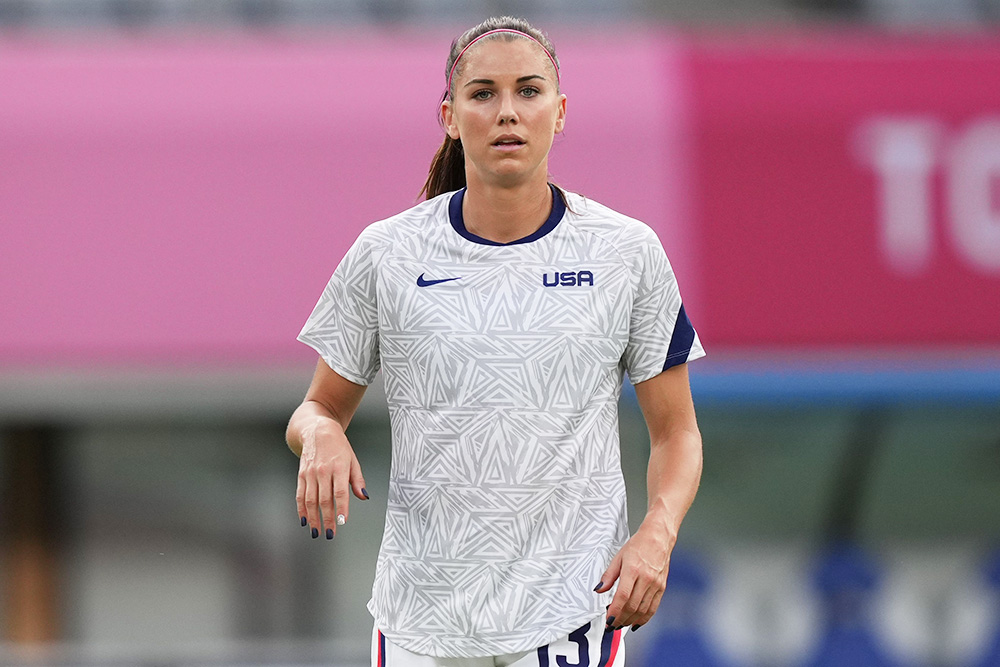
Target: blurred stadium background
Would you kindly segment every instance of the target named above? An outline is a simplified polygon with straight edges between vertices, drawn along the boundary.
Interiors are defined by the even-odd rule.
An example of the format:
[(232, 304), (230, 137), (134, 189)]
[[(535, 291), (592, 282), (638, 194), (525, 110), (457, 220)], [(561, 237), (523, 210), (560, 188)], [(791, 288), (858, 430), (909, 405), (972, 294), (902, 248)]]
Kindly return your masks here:
[[(570, 118), (554, 149), (551, 170), (557, 182), (646, 221), (657, 230), (678, 272), (687, 308), (710, 354), (690, 369), (706, 450), (702, 489), (686, 521), (661, 612), (628, 642), (629, 665), (1000, 665), (1000, 33), (1000, 0), (497, 0), (0, 0), (0, 665), (366, 665), (372, 621), (365, 609), (381, 533), (390, 451), (386, 409), (376, 385), (350, 429), (373, 500), (352, 503), (352, 521), (333, 542), (308, 539), (294, 508), (296, 460), (284, 447), (283, 426), (307, 387), (315, 357), (293, 339), (334, 267), (362, 226), (413, 204), (441, 134), (434, 120), (450, 38), (490, 14), (522, 14), (550, 32), (562, 58)], [(622, 450), (633, 526), (642, 518), (648, 439), (631, 391), (622, 395)]]

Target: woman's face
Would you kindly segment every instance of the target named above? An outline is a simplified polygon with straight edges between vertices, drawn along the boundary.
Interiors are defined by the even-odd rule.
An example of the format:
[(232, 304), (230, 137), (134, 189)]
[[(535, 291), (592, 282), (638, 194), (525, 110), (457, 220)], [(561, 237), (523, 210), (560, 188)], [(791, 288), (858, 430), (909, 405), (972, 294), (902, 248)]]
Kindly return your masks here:
[(554, 67), (541, 46), (527, 38), (517, 38), (512, 41), (486, 39), (476, 44), (462, 56), (453, 84), (454, 97), (442, 103), (442, 115), (447, 133), (455, 140), (461, 139), (465, 155), (467, 177), (489, 184), (509, 187), (536, 177), (547, 178), (547, 157), (555, 135), (563, 129), (566, 110), (566, 96), (558, 93)]

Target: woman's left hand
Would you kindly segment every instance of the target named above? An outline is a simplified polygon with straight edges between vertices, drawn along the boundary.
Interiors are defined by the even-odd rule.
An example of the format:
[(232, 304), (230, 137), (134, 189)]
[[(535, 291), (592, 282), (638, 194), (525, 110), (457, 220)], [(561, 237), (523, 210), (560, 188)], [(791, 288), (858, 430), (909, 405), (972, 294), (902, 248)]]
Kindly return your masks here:
[(607, 611), (607, 629), (632, 626), (633, 631), (650, 620), (658, 607), (666, 586), (671, 553), (675, 546), (681, 522), (693, 500), (700, 480), (702, 465), (702, 446), (691, 397), (686, 364), (680, 364), (666, 370), (651, 379), (635, 384), (636, 394), (650, 433), (650, 456), (647, 477), (648, 505), (646, 514), (639, 528), (614, 557), (602, 577), (596, 593), (607, 592), (618, 579), (618, 588)]
[(615, 556), (601, 578), (601, 584), (594, 592), (601, 593), (610, 590), (615, 581), (619, 581), (618, 588), (606, 615), (607, 631), (631, 625), (634, 630), (651, 619), (658, 607), (666, 586), (670, 557), (676, 538), (665, 531), (645, 521)]

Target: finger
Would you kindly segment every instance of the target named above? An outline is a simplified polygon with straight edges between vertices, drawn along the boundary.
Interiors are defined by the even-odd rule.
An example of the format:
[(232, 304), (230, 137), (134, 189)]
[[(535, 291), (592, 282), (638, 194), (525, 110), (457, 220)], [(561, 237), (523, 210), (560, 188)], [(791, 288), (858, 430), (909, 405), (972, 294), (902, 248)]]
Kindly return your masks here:
[(638, 590), (632, 589), (632, 593), (622, 601), (622, 605), (621, 612), (617, 614), (614, 625), (615, 628), (622, 628), (628, 625), (632, 625), (639, 617), (636, 611), (639, 607), (639, 601), (640, 599)]
[(643, 617), (645, 620), (640, 619), (636, 624), (632, 626), (632, 633), (648, 623), (653, 617), (660, 605), (660, 600), (663, 596), (663, 591), (659, 590), (653, 589), (653, 597), (650, 598), (649, 605)]
[(645, 620), (640, 620), (630, 629), (634, 632), (647, 623), (655, 614), (657, 610), (664, 591), (662, 590), (653, 589), (653, 594), (645, 614), (644, 615)]
[(360, 464), (355, 457), (352, 462), (351, 471), (351, 487), (354, 494), (358, 499), (365, 500), (369, 499), (361, 469)]
[(621, 594), (620, 607), (615, 605), (619, 597), (617, 593), (608, 612), (614, 611), (615, 621), (608, 627), (619, 628), (635, 624), (643, 624), (652, 616), (652, 612), (647, 612), (654, 596), (660, 588), (657, 584), (656, 575), (642, 570), (638, 571), (634, 567), (623, 567), (618, 584), (618, 593)]
[(636, 613), (632, 619), (625, 621), (629, 625), (642, 625), (649, 621), (653, 614), (651, 607), (652, 603), (658, 588), (654, 585), (647, 587), (641, 599), (637, 605)]
[(304, 475), (305, 483), (304, 502), (308, 524), (312, 527), (311, 534), (313, 538), (318, 537), (318, 531), (320, 524), (320, 512), (318, 500), (318, 488), (314, 471), (307, 470)]
[(639, 607), (639, 612), (642, 617), (640, 620), (641, 623), (645, 623), (651, 618), (655, 611), (653, 608), (653, 602), (660, 588), (652, 585), (647, 591)]
[(337, 526), (341, 526), (345, 524), (349, 518), (350, 476), (350, 468), (336, 469), (333, 476), (333, 484), (334, 500), (336, 504), (336, 518), (335, 522)]
[(622, 624), (621, 619), (629, 613), (626, 609), (626, 605), (632, 593), (632, 589), (634, 582), (627, 577), (621, 577), (618, 583), (618, 587), (606, 614), (606, 631), (616, 628)]
[(655, 614), (658, 609), (659, 605), (664, 594), (664, 590), (660, 590), (655, 593), (652, 601), (650, 607), (650, 617)]
[(301, 469), (297, 477), (296, 498), (296, 506), (298, 515), (300, 518), (300, 522), (303, 527), (307, 524), (307, 520), (305, 504), (305, 491), (306, 487), (305, 478)]
[(319, 489), (319, 503), (322, 514), (324, 532), (327, 539), (332, 539), (335, 534), (334, 480), (329, 470), (326, 466), (320, 468), (317, 478)]
[[(620, 613), (617, 614), (613, 627), (619, 628), (641, 622), (641, 615), (639, 612), (644, 597), (649, 587), (642, 580), (638, 579), (632, 583), (631, 589), (627, 591), (628, 595), (623, 599)], [(622, 583), (619, 581), (619, 590), (622, 590)]]
[(611, 589), (614, 583), (619, 577), (621, 569), (621, 551), (612, 559), (610, 564), (601, 577), (600, 581), (594, 589), (596, 593), (604, 593)]

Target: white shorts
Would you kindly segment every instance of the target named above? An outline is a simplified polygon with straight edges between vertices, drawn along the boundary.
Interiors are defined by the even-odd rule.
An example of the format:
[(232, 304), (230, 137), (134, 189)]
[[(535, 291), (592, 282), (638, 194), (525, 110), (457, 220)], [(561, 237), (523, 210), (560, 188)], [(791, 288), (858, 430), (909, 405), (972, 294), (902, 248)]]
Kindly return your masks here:
[(604, 633), (604, 617), (602, 616), (546, 646), (520, 653), (497, 656), (470, 658), (445, 658), (413, 653), (393, 643), (375, 627), (373, 631), (372, 650), (372, 667), (624, 667), (625, 656), (624, 639), (625, 629)]

